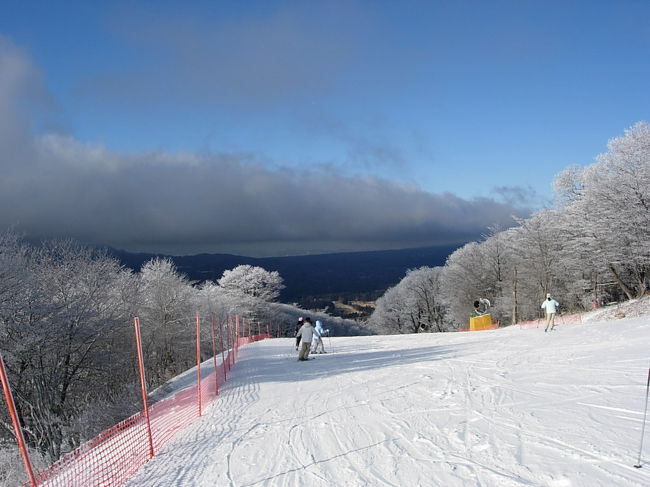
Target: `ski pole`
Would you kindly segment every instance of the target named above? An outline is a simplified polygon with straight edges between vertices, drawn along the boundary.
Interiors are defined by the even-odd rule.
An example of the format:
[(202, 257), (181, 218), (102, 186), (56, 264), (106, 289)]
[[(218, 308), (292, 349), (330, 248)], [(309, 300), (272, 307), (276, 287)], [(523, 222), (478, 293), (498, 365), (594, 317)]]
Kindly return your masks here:
[(330, 351), (331, 354), (333, 351), (331, 343), (331, 333), (329, 329), (328, 332), (328, 340)]
[(635, 468), (642, 468), (641, 462), (641, 458), (643, 447), (646, 419), (647, 415), (648, 399), (648, 392), (650, 388), (650, 366), (648, 372), (648, 376), (646, 388), (645, 408), (641, 436), (641, 440), (637, 464), (634, 465)]

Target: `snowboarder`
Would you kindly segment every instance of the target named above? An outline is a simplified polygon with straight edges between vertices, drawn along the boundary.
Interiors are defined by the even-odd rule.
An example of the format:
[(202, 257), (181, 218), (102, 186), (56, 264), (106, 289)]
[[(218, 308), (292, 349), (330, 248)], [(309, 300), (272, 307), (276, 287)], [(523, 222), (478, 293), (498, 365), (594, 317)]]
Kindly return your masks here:
[[(326, 353), (323, 342), (322, 337), (325, 333), (329, 334), (329, 329), (325, 330), (323, 329), (321, 321), (317, 319), (314, 334), (314, 348), (312, 353)], [(320, 352), (319, 350), (320, 347)]]
[(545, 309), (546, 315), (546, 326), (545, 331), (546, 333), (551, 325), (551, 332), (555, 326), (554, 321), (556, 312), (559, 304), (556, 300), (552, 298), (550, 293), (547, 293), (546, 300), (541, 304), (541, 308)]
[(304, 318), (299, 316), (297, 324), (295, 326), (295, 333), (296, 343), (295, 347), (297, 351), (300, 345), (301, 337), (299, 334), (299, 331), (303, 324)]
[(314, 334), (314, 327), (312, 326), (311, 319), (308, 317), (304, 319), (303, 324), (297, 333), (298, 340), (302, 339), (302, 345), (299, 354), (298, 360), (302, 361), (307, 360), (310, 352), (311, 344)]

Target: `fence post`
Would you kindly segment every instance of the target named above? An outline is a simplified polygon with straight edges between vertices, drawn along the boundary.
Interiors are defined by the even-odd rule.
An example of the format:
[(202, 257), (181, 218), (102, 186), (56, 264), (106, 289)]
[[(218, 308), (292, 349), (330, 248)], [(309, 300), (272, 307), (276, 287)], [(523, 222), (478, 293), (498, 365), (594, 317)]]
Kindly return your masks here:
[(226, 363), (224, 353), (223, 329), (223, 321), (220, 320), (220, 341), (221, 347), (222, 361), (222, 365), (224, 377), (224, 383), (227, 379), (226, 368)]
[(211, 313), (211, 334), (212, 340), (213, 360), (213, 364), (215, 379), (215, 396), (218, 395), (219, 389), (217, 369), (216, 352), (216, 340), (214, 322), (214, 313)]
[(229, 341), (228, 346), (228, 368), (229, 372), (232, 369), (234, 352), (234, 340), (233, 335), (234, 337), (233, 326), (233, 317), (229, 315), (228, 326), (228, 337)]
[[(235, 331), (235, 348), (234, 346), (235, 352), (234, 357), (236, 362), (238, 359), (239, 342), (240, 334), (240, 316), (236, 314)], [(242, 329), (244, 325), (242, 321)]]
[(26, 472), (31, 486), (33, 487), (37, 487), (37, 484), (22, 431), (15, 406), (12, 393), (10, 387), (6, 373), (4, 362), (2, 355), (0, 353), (0, 378), (6, 402), (13, 426), (15, 434)]
[(136, 342), (138, 364), (139, 366), (139, 371), (141, 386), (141, 391), (143, 403), (143, 410), (146, 424), (149, 446), (149, 456), (151, 459), (154, 455), (154, 451), (152, 434), (150, 420), (148, 405), (144, 366), (140, 329), (139, 317), (134, 317), (134, 322)]
[(201, 371), (200, 367), (201, 363), (200, 348), (200, 318), (198, 314), (196, 316), (196, 349), (197, 371), (197, 394), (198, 414), (199, 418), (202, 414), (201, 388)]
[(239, 320), (239, 315), (235, 315), (233, 323), (233, 351), (234, 361), (236, 358), (236, 347), (238, 338)]
[(231, 370), (234, 364), (235, 346), (235, 340), (234, 323), (235, 318), (231, 316), (231, 320), (229, 334), (230, 338), (229, 359), (229, 370)]

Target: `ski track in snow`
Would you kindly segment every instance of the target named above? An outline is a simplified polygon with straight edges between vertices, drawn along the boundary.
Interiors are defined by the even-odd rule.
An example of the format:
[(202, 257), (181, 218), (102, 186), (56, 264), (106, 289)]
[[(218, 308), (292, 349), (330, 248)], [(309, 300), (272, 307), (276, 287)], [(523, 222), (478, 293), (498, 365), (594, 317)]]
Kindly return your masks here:
[(558, 326), (557, 332), (512, 327), (484, 332), (333, 338), (334, 353), (316, 355), (313, 361), (297, 362), (292, 339), (271, 339), (242, 347), (239, 360), (217, 397), (200, 418), (179, 434), (128, 483), (127, 487), (213, 486), (246, 487), (353, 486), (442, 486), (516, 487), (521, 486), (575, 487), (650, 486), (650, 438), (646, 438), (641, 470), (633, 468), (638, 456), (650, 351), (650, 316), (606, 322)]

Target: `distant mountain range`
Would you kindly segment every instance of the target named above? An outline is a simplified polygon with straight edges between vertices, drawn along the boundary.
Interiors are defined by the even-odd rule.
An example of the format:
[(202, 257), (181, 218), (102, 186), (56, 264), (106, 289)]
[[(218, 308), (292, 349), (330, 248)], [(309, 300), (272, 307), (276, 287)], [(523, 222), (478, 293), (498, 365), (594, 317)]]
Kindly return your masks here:
[(280, 297), (280, 301), (287, 303), (300, 302), (307, 298), (323, 296), (347, 296), (367, 294), (380, 295), (387, 289), (401, 281), (407, 270), (425, 266), (444, 266), (447, 256), (457, 249), (460, 245), (443, 245), (411, 249), (342, 253), (281, 257), (256, 258), (226, 254), (201, 254), (190, 256), (170, 256), (161, 254), (133, 253), (110, 248), (109, 252), (125, 266), (137, 271), (146, 262), (154, 257), (168, 257), (173, 260), (178, 270), (193, 281), (217, 281), (222, 275), (224, 271), (245, 264), (261, 267), (269, 271), (278, 271), (286, 286)]

